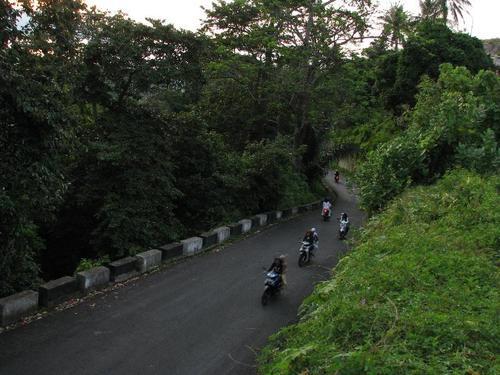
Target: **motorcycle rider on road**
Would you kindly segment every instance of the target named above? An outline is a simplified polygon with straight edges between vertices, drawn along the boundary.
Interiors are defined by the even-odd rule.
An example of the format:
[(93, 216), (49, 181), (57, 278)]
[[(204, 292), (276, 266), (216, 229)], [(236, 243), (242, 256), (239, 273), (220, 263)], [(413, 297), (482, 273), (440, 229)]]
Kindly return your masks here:
[(287, 285), (286, 278), (286, 272), (287, 268), (286, 259), (285, 255), (280, 255), (279, 257), (275, 257), (272, 264), (271, 265), (267, 271), (268, 272), (274, 271), (275, 272), (279, 274), (282, 282), (282, 286), (286, 286)]
[(328, 215), (331, 216), (331, 213), (332, 203), (331, 203), (329, 198), (325, 198), (322, 203), (323, 209), (328, 209), (330, 214)]
[(346, 229), (345, 234), (346, 236), (349, 230), (350, 224), (348, 217), (349, 216), (345, 213), (342, 213), (340, 218), (340, 222), (346, 224)]
[(318, 248), (319, 237), (315, 228), (312, 228), (306, 232), (303, 241), (306, 242), (307, 242), (312, 245), (313, 250), (319, 249)]

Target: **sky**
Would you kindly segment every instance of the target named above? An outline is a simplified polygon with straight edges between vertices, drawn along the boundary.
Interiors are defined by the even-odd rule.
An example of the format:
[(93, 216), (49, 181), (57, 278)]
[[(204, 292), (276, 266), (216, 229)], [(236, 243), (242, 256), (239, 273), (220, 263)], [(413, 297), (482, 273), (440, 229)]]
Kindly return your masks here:
[[(114, 12), (121, 10), (128, 14), (132, 18), (138, 21), (142, 21), (146, 18), (153, 18), (165, 20), (167, 23), (171, 23), (176, 27), (195, 31), (201, 25), (200, 19), (205, 16), (200, 6), (210, 7), (212, 0), (85, 0), (90, 5), (95, 5), (99, 8), (108, 10)], [(486, 39), (500, 37), (500, 24), (499, 20), (500, 10), (500, 0), (471, 0), (472, 6), (469, 10), (470, 15), (466, 16), (464, 22), (459, 26), (459, 30), (466, 32), (481, 39)], [(410, 13), (418, 14), (418, 0), (399, 0)], [(387, 8), (397, 0), (378, 0), (382, 8)]]

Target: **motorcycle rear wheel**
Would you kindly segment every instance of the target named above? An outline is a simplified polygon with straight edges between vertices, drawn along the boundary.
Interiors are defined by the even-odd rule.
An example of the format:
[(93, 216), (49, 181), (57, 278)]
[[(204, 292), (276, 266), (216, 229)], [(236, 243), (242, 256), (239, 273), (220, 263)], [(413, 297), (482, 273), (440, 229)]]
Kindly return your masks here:
[(298, 262), (299, 267), (303, 267), (307, 262), (307, 253), (303, 252), (304, 253), (301, 253), (299, 257)]
[(268, 303), (271, 296), (271, 293), (269, 289), (265, 289), (263, 294), (262, 295), (261, 300), (261, 304), (264, 306), (266, 306)]

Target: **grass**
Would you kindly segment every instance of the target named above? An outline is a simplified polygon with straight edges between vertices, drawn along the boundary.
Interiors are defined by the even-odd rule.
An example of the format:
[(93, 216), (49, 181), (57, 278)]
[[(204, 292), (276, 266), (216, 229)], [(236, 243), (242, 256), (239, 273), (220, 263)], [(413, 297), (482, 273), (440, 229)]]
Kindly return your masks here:
[(261, 353), (259, 360), (261, 374), (500, 374), (500, 364), (497, 357), (500, 346), (499, 272), (498, 267), (500, 240), (500, 199), (498, 193), (500, 180), (497, 176), (483, 177), (461, 170), (450, 173), (434, 186), (411, 189), (397, 199), (382, 213), (372, 218), (357, 240), (354, 250), (339, 263), (331, 280), (320, 284), (301, 307), (299, 323), (288, 327), (271, 337), (269, 344)]

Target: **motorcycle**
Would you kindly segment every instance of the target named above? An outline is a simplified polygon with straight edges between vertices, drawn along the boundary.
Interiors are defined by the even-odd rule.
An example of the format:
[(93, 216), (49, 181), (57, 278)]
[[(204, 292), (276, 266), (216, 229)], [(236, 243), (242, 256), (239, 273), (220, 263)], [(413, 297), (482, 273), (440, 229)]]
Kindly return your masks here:
[(326, 208), (323, 208), (322, 213), (323, 220), (326, 222), (327, 221), (329, 221), (331, 214), (331, 213), (330, 209)]
[(314, 244), (311, 243), (306, 241), (303, 241), (301, 246), (299, 250), (299, 256), (298, 263), (299, 267), (303, 267), (305, 265), (310, 262), (311, 258), (314, 254), (313, 255)]
[(264, 291), (261, 298), (261, 302), (263, 306), (267, 305), (269, 299), (280, 292), (282, 285), (281, 278), (280, 274), (274, 271), (266, 272), (265, 286)]
[(338, 183), (339, 183), (340, 178), (339, 175), (335, 175), (335, 182)]
[(348, 221), (340, 220), (339, 234), (338, 236), (339, 240), (344, 240), (346, 235), (348, 231), (348, 227), (349, 223)]

